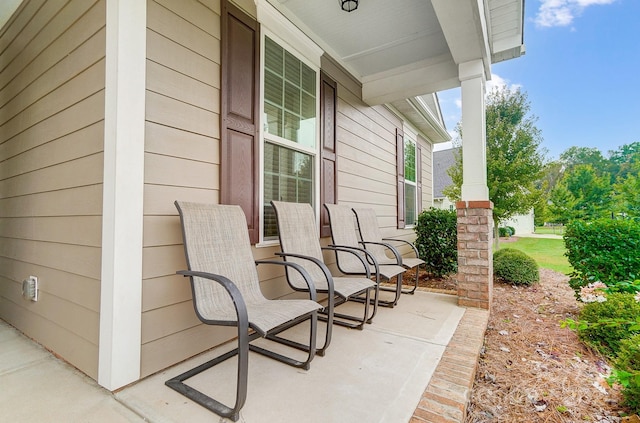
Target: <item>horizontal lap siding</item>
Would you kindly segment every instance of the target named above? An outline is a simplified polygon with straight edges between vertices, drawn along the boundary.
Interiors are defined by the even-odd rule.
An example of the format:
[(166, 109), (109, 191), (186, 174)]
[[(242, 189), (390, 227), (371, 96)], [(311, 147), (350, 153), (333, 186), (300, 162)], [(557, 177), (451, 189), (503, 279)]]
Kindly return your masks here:
[(338, 147), (338, 195), (339, 203), (357, 207), (373, 207), (379, 217), (395, 217), (396, 209), (396, 185), (395, 130), (402, 122), (384, 106), (369, 107), (341, 86), (338, 91), (339, 98), (338, 105), (337, 131)]
[[(385, 106), (367, 106), (358, 97), (359, 90), (352, 80), (328, 59), (323, 64), (339, 82), (338, 97), (337, 131), (338, 203), (354, 207), (367, 207), (375, 209), (382, 235), (412, 241), (416, 238), (413, 229), (397, 229), (396, 128), (402, 128), (403, 124), (401, 119)], [(429, 207), (432, 201), (431, 152), (431, 145), (423, 142), (422, 149), (423, 207)], [(410, 254), (410, 250), (404, 246), (399, 246), (401, 254)]]
[(421, 210), (426, 210), (433, 206), (433, 168), (432, 163), (433, 149), (433, 145), (421, 138), (422, 142), (422, 195)]
[[(101, 257), (101, 233), (104, 115), (105, 0), (79, 2), (26, 0), (0, 35), (0, 316), (92, 377), (97, 378)], [(21, 281), (30, 275), (38, 275), (40, 284), (39, 301), (34, 303), (21, 297)]]
[(218, 203), (219, 199), (220, 57), (220, 1), (210, 0), (148, 0), (147, 5), (147, 71), (145, 159), (142, 344), (141, 373), (146, 376), (205, 350), (229, 338), (233, 332), (204, 326), (198, 320), (193, 310), (188, 279), (175, 275), (176, 270), (186, 269), (180, 224), (174, 200)]

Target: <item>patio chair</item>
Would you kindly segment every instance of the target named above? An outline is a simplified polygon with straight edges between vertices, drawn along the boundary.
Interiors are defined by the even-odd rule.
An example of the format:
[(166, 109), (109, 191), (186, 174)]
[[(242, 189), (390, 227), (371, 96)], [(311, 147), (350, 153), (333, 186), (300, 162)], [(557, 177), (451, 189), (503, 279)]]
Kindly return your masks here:
[[(268, 260), (254, 261), (247, 231), (245, 215), (239, 206), (202, 204), (175, 201), (181, 220), (186, 259), (189, 270), (176, 273), (190, 277), (195, 313), (202, 322), (208, 325), (237, 326), (237, 347), (230, 351), (165, 382), (166, 385), (220, 416), (238, 420), (240, 410), (246, 401), (249, 350), (256, 352), (298, 368), (308, 369), (316, 351), (317, 311), (323, 307), (315, 301), (316, 293), (309, 275), (298, 265), (278, 260)], [(236, 355), (238, 356), (235, 406), (230, 407), (185, 384), (184, 381)], [(264, 263), (282, 265), (299, 273), (301, 284), (307, 285), (311, 300), (267, 300), (260, 290), (256, 265)], [(260, 337), (268, 338), (306, 320), (310, 321), (309, 344), (304, 347), (309, 352), (303, 362), (249, 343)]]
[[(400, 298), (402, 286), (402, 276), (406, 269), (400, 265), (394, 264), (379, 264), (375, 257), (371, 253), (364, 249), (359, 241), (356, 226), (355, 217), (350, 207), (333, 204), (325, 204), (324, 206), (328, 212), (330, 225), (331, 235), (333, 243), (331, 246), (339, 246), (353, 249), (359, 253), (369, 264), (372, 268), (377, 284), (381, 284), (381, 278), (389, 281), (396, 276), (396, 288), (394, 300), (386, 300), (378, 299), (378, 305), (389, 307), (394, 307)], [(340, 251), (335, 251), (336, 258), (338, 269), (345, 274), (363, 274), (362, 266), (359, 260), (351, 254)], [(378, 308), (375, 307), (373, 313), (374, 317)]]
[[(318, 292), (327, 294), (327, 308), (321, 312), (320, 319), (327, 321), (327, 331), (324, 346), (319, 350), (319, 354), (324, 352), (330, 341), (331, 337), (332, 325), (336, 324), (362, 330), (364, 323), (370, 323), (373, 316), (368, 314), (372, 300), (370, 292), (374, 291), (373, 302), (377, 301), (379, 286), (370, 279), (371, 275), (366, 261), (351, 249), (336, 247), (321, 247), (314, 212), (310, 204), (272, 201), (276, 214), (281, 249), (281, 253), (276, 253), (289, 262), (296, 263), (302, 266), (309, 273)], [(341, 277), (333, 276), (324, 262), (322, 250), (338, 250), (348, 252), (359, 258), (365, 277)], [(364, 309), (362, 317), (344, 314), (335, 313), (334, 308), (352, 299), (364, 295)], [(286, 273), (288, 282), (293, 289), (303, 291), (307, 289), (300, 279), (299, 275), (287, 269)]]
[[(400, 291), (406, 294), (413, 294), (418, 286), (419, 270), (419, 266), (425, 263), (419, 256), (418, 252), (414, 244), (406, 240), (391, 238), (383, 238), (378, 223), (376, 215), (374, 210), (369, 208), (353, 208), (356, 219), (361, 241), (366, 249), (377, 259), (380, 265), (387, 264), (391, 264), (400, 265), (407, 269), (411, 269), (415, 268), (415, 275), (414, 286), (410, 289)], [(413, 251), (416, 257), (403, 257), (395, 246), (389, 242), (396, 242), (408, 245)], [(394, 258), (388, 257), (387, 251), (392, 254)], [(387, 290), (385, 288), (380, 289)]]

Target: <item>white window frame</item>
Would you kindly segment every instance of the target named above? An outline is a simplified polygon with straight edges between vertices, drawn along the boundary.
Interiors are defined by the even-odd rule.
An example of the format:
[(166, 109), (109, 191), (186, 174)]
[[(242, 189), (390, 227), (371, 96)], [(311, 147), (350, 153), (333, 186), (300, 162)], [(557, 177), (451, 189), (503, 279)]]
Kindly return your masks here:
[[(405, 187), (408, 185), (414, 186), (414, 214), (417, 220), (422, 198), (418, 199), (418, 178), (422, 178), (422, 175), (418, 175), (418, 162), (419, 158), (417, 157), (418, 149), (418, 131), (407, 122), (403, 122), (403, 153), (404, 155), (405, 145), (408, 140), (414, 145), (415, 151), (414, 155), (415, 159), (414, 167), (416, 174), (416, 181), (409, 181), (406, 177), (406, 173), (403, 168)], [(408, 206), (407, 208), (406, 188), (405, 188), (404, 209), (405, 229), (411, 229), (415, 227), (415, 222), (408, 223), (407, 214)], [(406, 169), (406, 158), (405, 156), (403, 162)]]
[[(319, 228), (320, 204), (320, 128), (320, 58), (324, 52), (318, 46), (265, 0), (256, 0), (258, 20), (261, 24), (260, 79), (260, 115), (259, 136), (260, 142), (259, 159), (260, 163), (259, 174), (259, 226), (259, 242), (256, 246), (271, 246), (279, 244), (279, 240), (265, 240), (264, 235), (264, 174), (265, 168), (264, 164), (265, 144), (267, 142), (312, 156), (313, 162), (313, 191), (312, 195), (317, 227)], [(264, 88), (265, 40), (267, 36), (304, 63), (316, 73), (316, 113), (315, 144), (312, 148), (305, 146), (267, 132), (264, 110), (264, 101), (265, 95)]]

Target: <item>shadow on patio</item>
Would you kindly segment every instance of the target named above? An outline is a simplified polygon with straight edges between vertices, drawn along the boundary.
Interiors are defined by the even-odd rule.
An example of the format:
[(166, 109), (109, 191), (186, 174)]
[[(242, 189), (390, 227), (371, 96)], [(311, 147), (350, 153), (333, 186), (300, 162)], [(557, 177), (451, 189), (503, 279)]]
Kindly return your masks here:
[[(381, 308), (372, 324), (359, 331), (335, 326), (332, 343), (325, 357), (316, 356), (309, 371), (296, 369), (254, 353), (250, 354), (247, 402), (241, 412), (241, 421), (252, 423), (268, 422), (387, 422), (430, 421), (430, 416), (440, 416), (441, 421), (461, 421), (489, 312), (458, 307), (456, 296), (418, 291), (415, 295), (403, 295), (396, 309)], [(151, 422), (204, 422), (219, 421), (219, 417), (165, 386), (164, 381), (220, 353), (224, 348), (232, 349), (233, 343), (212, 350), (143, 380), (115, 394), (116, 399)], [(235, 357), (189, 380), (192, 386), (224, 402), (232, 403), (235, 390)], [(283, 333), (295, 339), (298, 327)], [(341, 309), (360, 305), (347, 303)], [(324, 327), (324, 323), (319, 323), (319, 334)], [(286, 348), (269, 343), (272, 348)]]

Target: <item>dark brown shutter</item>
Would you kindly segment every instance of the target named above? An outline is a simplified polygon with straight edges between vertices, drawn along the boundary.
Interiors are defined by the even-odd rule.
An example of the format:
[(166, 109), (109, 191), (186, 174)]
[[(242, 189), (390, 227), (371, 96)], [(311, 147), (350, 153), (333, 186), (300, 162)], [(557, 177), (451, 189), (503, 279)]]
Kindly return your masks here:
[(258, 23), (227, 0), (222, 0), (221, 52), (221, 114), (220, 203), (225, 204), (236, 204), (241, 206), (246, 216), (249, 234), (252, 244), (259, 241), (259, 200), (258, 196), (259, 178), (258, 158), (259, 150), (258, 128), (259, 120), (259, 47), (260, 39)]
[(419, 135), (416, 144), (416, 194), (417, 214), (419, 215), (422, 210), (422, 150), (421, 139), (424, 139), (421, 137)]
[(326, 203), (335, 204), (337, 199), (336, 196), (337, 173), (336, 162), (336, 120), (337, 98), (337, 83), (321, 71), (320, 107), (321, 121), (321, 169), (320, 182), (321, 188), (320, 199), (321, 203), (320, 232), (320, 237), (326, 237), (331, 235), (330, 231), (329, 218), (326, 210), (322, 205)]
[(397, 227), (401, 229), (405, 228), (405, 209), (404, 211), (405, 204), (404, 197), (405, 193), (404, 156), (404, 137), (402, 129), (396, 129), (396, 143), (397, 165)]

